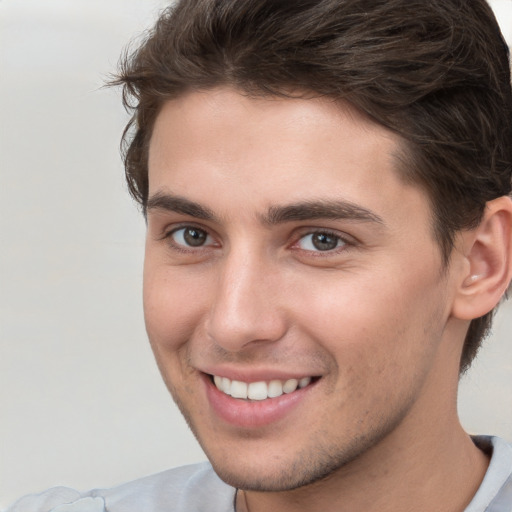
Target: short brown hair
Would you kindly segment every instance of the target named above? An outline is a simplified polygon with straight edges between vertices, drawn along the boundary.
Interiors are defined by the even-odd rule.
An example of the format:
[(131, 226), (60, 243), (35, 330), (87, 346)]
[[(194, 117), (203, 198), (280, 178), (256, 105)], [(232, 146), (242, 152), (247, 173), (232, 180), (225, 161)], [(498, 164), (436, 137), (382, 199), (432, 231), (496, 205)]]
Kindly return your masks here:
[[(154, 121), (164, 102), (191, 90), (230, 85), (248, 94), (290, 96), (290, 89), (348, 101), (376, 122), (399, 134), (404, 142), (400, 170), (404, 178), (421, 186), (427, 191), (432, 205), (434, 230), (445, 264), (449, 263), (455, 232), (478, 226), (488, 201), (510, 193), (512, 160), (512, 101), (508, 51), (493, 14), (486, 0), (182, 0), (164, 10), (155, 26), (135, 52), (125, 55), (114, 83), (123, 85), (123, 101), (133, 116), (123, 135), (126, 176), (130, 192), (144, 209), (148, 198), (148, 148)], [(461, 373), (468, 368), (491, 324), (491, 312), (471, 322), (466, 338), (461, 363)]]

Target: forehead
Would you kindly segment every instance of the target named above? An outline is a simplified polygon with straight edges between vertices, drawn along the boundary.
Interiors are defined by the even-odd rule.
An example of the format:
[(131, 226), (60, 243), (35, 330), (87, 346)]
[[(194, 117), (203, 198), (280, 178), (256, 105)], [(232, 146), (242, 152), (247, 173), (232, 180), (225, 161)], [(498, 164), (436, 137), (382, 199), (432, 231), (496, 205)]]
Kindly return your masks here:
[[(251, 96), (230, 88), (218, 88), (211, 90), (189, 92), (165, 103), (156, 119), (150, 146), (150, 160), (161, 141), (161, 136), (165, 137), (164, 145), (174, 152), (184, 143), (188, 146), (194, 145), (209, 150), (214, 144), (218, 150), (222, 144), (221, 135), (230, 135), (228, 154), (219, 156), (234, 158), (242, 143), (245, 154), (247, 142), (263, 143), (270, 149), (273, 143), (278, 146), (291, 142), (297, 153), (302, 149), (306, 150), (314, 144), (324, 146), (333, 143), (340, 147), (346, 142), (357, 143), (352, 150), (361, 157), (374, 151), (389, 155), (400, 146), (402, 141), (399, 136), (372, 121), (349, 103), (321, 97), (302, 98), (267, 96)], [(307, 148), (302, 145), (308, 139), (312, 142)], [(343, 132), (343, 128), (349, 125), (350, 130)], [(176, 144), (169, 140), (169, 134), (175, 140)]]
[(394, 201), (400, 201), (404, 194), (411, 194), (412, 203), (420, 197), (421, 208), (425, 200), (423, 192), (403, 182), (397, 169), (401, 138), (366, 118), (350, 105), (325, 98), (299, 99), (268, 97), (249, 97), (227, 87), (201, 92), (192, 92), (166, 103), (156, 119), (149, 151), (149, 196), (165, 191), (183, 195), (203, 204), (217, 203), (221, 209), (230, 203), (246, 210), (250, 207), (257, 209), (285, 202), (303, 201), (313, 198), (340, 199), (384, 210)]

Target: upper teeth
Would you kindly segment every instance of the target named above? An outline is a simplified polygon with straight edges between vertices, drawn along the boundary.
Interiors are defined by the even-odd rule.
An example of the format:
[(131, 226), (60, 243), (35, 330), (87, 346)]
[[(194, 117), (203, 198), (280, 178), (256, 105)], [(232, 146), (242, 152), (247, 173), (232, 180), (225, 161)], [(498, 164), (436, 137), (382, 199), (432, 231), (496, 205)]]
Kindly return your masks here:
[(299, 379), (289, 379), (285, 381), (277, 380), (272, 380), (268, 382), (262, 381), (248, 383), (214, 375), (214, 383), (219, 390), (235, 398), (257, 400), (261, 400), (278, 397), (285, 393), (290, 393), (294, 391), (298, 388), (302, 388), (311, 383), (311, 377), (306, 377)]

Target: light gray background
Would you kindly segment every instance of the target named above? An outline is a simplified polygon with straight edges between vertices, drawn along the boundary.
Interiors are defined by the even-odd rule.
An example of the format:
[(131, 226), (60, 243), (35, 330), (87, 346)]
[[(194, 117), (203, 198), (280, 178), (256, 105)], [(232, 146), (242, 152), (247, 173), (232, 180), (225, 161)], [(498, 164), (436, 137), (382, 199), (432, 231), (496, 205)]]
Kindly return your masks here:
[[(0, 0), (0, 481), (0, 508), (24, 493), (60, 484), (82, 489), (112, 485), (176, 465), (197, 461), (204, 457), (160, 381), (146, 338), (143, 323), (141, 297), (144, 222), (126, 192), (118, 149), (119, 137), (127, 117), (121, 107), (119, 93), (100, 88), (127, 41), (152, 23), (164, 0)], [(512, 331), (512, 307), (509, 302), (498, 317), (495, 330), (473, 370), (463, 381), (459, 402), (464, 425), (472, 432), (496, 433), (512, 441), (512, 353), (510, 339)], [(512, 36), (512, 4), (510, 0), (493, 1), (507, 38)]]

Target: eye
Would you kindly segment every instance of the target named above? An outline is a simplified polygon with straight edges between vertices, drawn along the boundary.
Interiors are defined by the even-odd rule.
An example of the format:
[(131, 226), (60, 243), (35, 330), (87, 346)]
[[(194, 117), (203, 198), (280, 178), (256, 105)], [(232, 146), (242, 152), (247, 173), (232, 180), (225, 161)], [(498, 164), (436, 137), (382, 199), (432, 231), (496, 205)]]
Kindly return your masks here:
[(310, 233), (300, 238), (297, 244), (300, 249), (310, 251), (323, 251), (321, 252), (330, 251), (345, 246), (346, 242), (339, 236), (328, 232), (313, 232), (315, 233)]
[(192, 226), (188, 226), (180, 228), (174, 230), (168, 235), (175, 244), (179, 246), (195, 248), (210, 245), (214, 242), (213, 241), (209, 234), (205, 230)]

